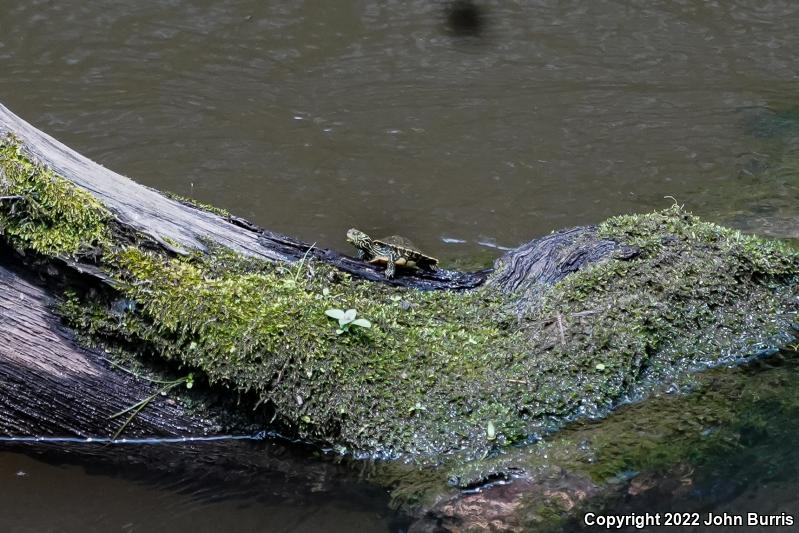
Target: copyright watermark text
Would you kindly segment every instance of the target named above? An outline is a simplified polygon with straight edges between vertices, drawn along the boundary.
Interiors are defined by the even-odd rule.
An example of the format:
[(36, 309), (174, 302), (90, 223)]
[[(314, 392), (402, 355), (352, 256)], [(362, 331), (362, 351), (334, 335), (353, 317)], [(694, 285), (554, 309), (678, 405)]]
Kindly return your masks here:
[(631, 527), (638, 529), (654, 526), (715, 526), (719, 527), (742, 526), (793, 526), (796, 522), (793, 515), (785, 512), (776, 515), (762, 514), (754, 512), (740, 513), (679, 513), (675, 512), (653, 513), (633, 513), (620, 515), (589, 513), (584, 514), (583, 521), (584, 525), (598, 527), (610, 530)]

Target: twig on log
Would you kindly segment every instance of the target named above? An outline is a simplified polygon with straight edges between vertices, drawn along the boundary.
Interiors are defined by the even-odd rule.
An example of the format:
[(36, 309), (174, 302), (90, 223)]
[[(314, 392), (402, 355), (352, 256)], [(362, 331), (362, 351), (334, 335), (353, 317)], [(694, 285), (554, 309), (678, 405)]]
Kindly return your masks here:
[(566, 344), (565, 331), (562, 319), (562, 316), (559, 312), (557, 315), (557, 322), (559, 330), (561, 342), (564, 347)]

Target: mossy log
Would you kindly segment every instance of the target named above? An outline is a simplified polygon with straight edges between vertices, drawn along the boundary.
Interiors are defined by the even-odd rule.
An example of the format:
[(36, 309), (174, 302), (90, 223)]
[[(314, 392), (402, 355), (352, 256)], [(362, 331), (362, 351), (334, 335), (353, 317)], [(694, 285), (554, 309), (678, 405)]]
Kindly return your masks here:
[[(52, 295), (64, 287), (65, 278), (73, 274), (52, 264), (50, 269), (26, 268), (27, 261), (5, 245), (0, 245), (0, 422), (0, 451), (20, 451), (57, 464), (72, 463), (93, 470), (124, 472), (133, 479), (165, 479), (173, 490), (191, 491), (200, 498), (218, 499), (227, 495), (257, 494), (259, 498), (289, 499), (293, 502), (322, 497), (339, 502), (342, 506), (371, 497), (378, 508), (384, 497), (378, 488), (352, 474), (352, 466), (341, 461), (310, 459), (312, 451), (274, 435), (259, 434), (260, 427), (217, 406), (187, 409), (184, 404), (158, 395), (161, 385), (114, 367), (105, 352), (81, 346), (53, 311), (56, 302)], [(112, 418), (116, 414), (153, 395), (158, 397), (132, 418), (112, 447), (105, 445), (129, 416)], [(80, 274), (70, 282), (75, 285), (96, 283)]]
[[(40, 256), (25, 280), (12, 272), (18, 272), (26, 259), (6, 243), (2, 254), (4, 274), (0, 292), (3, 303), (2, 331), (4, 343), (0, 350), (0, 377), (3, 388), (0, 433), (30, 435), (110, 435), (119, 424), (107, 417), (155, 389), (98, 361), (104, 355), (79, 347), (52, 312), (53, 296), (45, 289), (30, 282), (31, 276), (45, 278), (48, 270), (52, 276), (80, 278), (79, 285), (88, 286), (92, 277), (99, 285), (109, 283), (108, 277), (90, 258), (76, 259), (61, 255), (51, 258), (53, 264), (44, 264)], [(113, 214), (117, 231), (143, 236), (170, 253), (180, 255), (207, 250), (210, 242), (246, 255), (277, 262), (296, 262), (310, 252), (310, 257), (365, 280), (423, 290), (462, 290), (476, 287), (485, 282), (488, 272), (416, 271), (387, 281), (377, 267), (327, 249), (312, 248), (310, 244), (269, 231), (227, 213), (166, 195), (137, 183), (90, 160), (41, 131), (0, 105), (0, 136), (13, 135), (23, 145), (26, 153), (61, 177), (87, 191)], [(611, 255), (618, 247), (614, 241), (598, 238), (594, 227), (568, 229), (534, 241), (505, 256), (510, 265), (494, 283), (511, 291), (523, 283), (553, 283), (583, 266)], [(157, 402), (141, 413), (127, 429), (128, 434), (172, 436), (182, 434), (209, 434), (208, 423)], [(7, 195), (0, 202), (12, 203), (22, 199), (21, 195)], [(61, 279), (58, 286), (63, 289), (66, 280)]]
[[(103, 448), (45, 445), (32, 448), (31, 437), (56, 437), (106, 439), (114, 435), (126, 417), (110, 418), (158, 391), (161, 385), (118, 369), (107, 352), (81, 344), (53, 310), (64, 290), (101, 291), (113, 282), (89, 254), (79, 258), (65, 254), (50, 255), (12, 246), (6, 239), (0, 247), (0, 436), (22, 439), (16, 444), (5, 440), (4, 449), (28, 449), (64, 460), (65, 453), (74, 455), (76, 461), (110, 461), (116, 455)], [(464, 273), (441, 270), (435, 273), (421, 272), (387, 281), (377, 268), (331, 250), (311, 248), (309, 244), (265, 230), (233, 215), (147, 188), (95, 163), (27, 123), (0, 104), (0, 136), (12, 135), (23, 144), (28, 155), (70, 182), (86, 190), (112, 213), (117, 231), (138, 236), (146, 247), (158, 246), (171, 254), (184, 255), (194, 250), (207, 250), (209, 241), (257, 258), (290, 263), (309, 256), (361, 278), (385, 284), (428, 290), (465, 290), (484, 284), (489, 272)], [(232, 458), (229, 444), (216, 450), (208, 442), (195, 446), (184, 445), (165, 454), (164, 448), (126, 446), (122, 459), (128, 468), (137, 463), (154, 469), (162, 465), (204, 469), (203, 480), (216, 471), (230, 481), (230, 465), (247, 474), (246, 486), (254, 490), (302, 493), (304, 487), (312, 485), (314, 491), (342, 492), (341, 475), (331, 473), (343, 467), (317, 461), (299, 469), (297, 460), (285, 461), (286, 451), (238, 448)], [(240, 433), (244, 424), (234, 416), (187, 408), (180, 402), (157, 398), (131, 420), (120, 439), (202, 437)], [(535, 261), (518, 263), (522, 270), (529, 262), (554, 281), (579, 266), (572, 257), (563, 263), (561, 253), (577, 235), (592, 234), (592, 228), (579, 228), (563, 234), (563, 239), (548, 237), (540, 247)], [(598, 240), (598, 249), (581, 257), (583, 262), (600, 259), (615, 247), (607, 241)], [(22, 195), (1, 195), (0, 209), (14, 210), (14, 203), (25, 200)], [(276, 484), (276, 473), (288, 469), (292, 487)], [(0, 166), (0, 186), (8, 178)], [(282, 447), (278, 440), (269, 447)], [(240, 474), (236, 482), (245, 483)]]
[[(109, 435), (120, 427), (108, 418), (159, 387), (120, 372), (114, 364), (148, 364), (179, 375), (196, 372), (202, 385), (240, 402), (274, 430), (351, 455), (407, 459), (440, 466), (431, 476), (457, 490), (510, 472), (493, 469), (486, 460), (506, 452), (511, 444), (532, 443), (578, 418), (604, 416), (621, 402), (643, 398), (666, 384), (679, 388), (694, 371), (773, 351), (789, 341), (799, 306), (799, 253), (783, 242), (767, 241), (698, 220), (678, 206), (653, 214), (613, 218), (599, 226), (568, 229), (532, 241), (497, 260), (494, 272), (411, 272), (387, 281), (377, 268), (346, 256), (264, 230), (221, 210), (161, 194), (91, 162), (0, 106), (0, 227), (4, 242), (0, 264), (9, 273), (2, 278), (0, 381), (5, 393), (0, 402), (0, 432), (9, 435)], [(222, 418), (159, 398), (126, 427), (126, 435), (216, 434), (227, 431)], [(373, 323), (369, 331), (330, 322), (326, 308), (353, 308)], [(78, 347), (64, 322), (81, 336)], [(23, 293), (25, 305), (13, 304)]]

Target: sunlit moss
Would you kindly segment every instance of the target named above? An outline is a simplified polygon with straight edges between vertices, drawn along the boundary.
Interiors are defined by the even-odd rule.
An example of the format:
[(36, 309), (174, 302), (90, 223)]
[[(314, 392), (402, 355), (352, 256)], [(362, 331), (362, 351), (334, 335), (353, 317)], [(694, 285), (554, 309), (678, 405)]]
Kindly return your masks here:
[[(290, 434), (330, 445), (343, 452), (437, 459), (450, 452), (475, 459), (512, 444), (537, 438), (578, 417), (603, 414), (624, 399), (640, 397), (666, 382), (680, 382), (692, 371), (782, 343), (791, 322), (796, 322), (799, 253), (786, 245), (749, 236), (699, 220), (677, 207), (650, 214), (615, 217), (599, 227), (602, 236), (640, 248), (638, 256), (607, 260), (578, 271), (537, 295), (538, 301), (519, 314), (516, 295), (500, 294), (491, 286), (465, 293), (415, 291), (360, 281), (317, 261), (287, 265), (244, 258), (219, 247), (187, 258), (146, 251), (113, 240), (108, 229), (109, 214), (95, 198), (27, 158), (15, 139), (7, 138), (0, 145), (1, 195), (20, 198), (0, 204), (3, 236), (17, 246), (48, 255), (76, 255), (94, 247), (107, 274), (116, 279), (123, 306), (92, 296), (68, 298), (61, 310), (72, 325), (104, 341), (184, 366), (250, 399)], [(354, 309), (373, 326), (339, 334), (326, 309)]]
[(17, 198), (0, 202), (0, 232), (10, 241), (19, 247), (50, 255), (75, 255), (94, 247), (110, 242), (110, 235), (106, 224), (110, 217), (109, 213), (92, 195), (52, 172), (23, 153), (20, 143), (13, 136), (0, 137), (0, 196)]
[[(122, 338), (141, 344), (157, 355), (202, 370), (212, 383), (221, 383), (241, 393), (253, 393), (275, 416), (275, 421), (303, 438), (330, 443), (342, 451), (434, 457), (464, 449), (468, 458), (551, 431), (573, 417), (603, 414), (624, 398), (642, 394), (666, 380), (682, 380), (689, 370), (778, 344), (796, 313), (797, 254), (780, 245), (707, 224), (675, 208), (655, 214), (612, 219), (601, 228), (606, 235), (642, 248), (635, 260), (609, 260), (573, 274), (544, 294), (535, 314), (517, 316), (512, 296), (496, 294), (487, 288), (467, 293), (410, 291), (359, 281), (318, 262), (284, 265), (243, 258), (222, 249), (190, 258), (168, 258), (134, 248), (122, 249), (108, 265), (121, 281), (125, 297), (137, 302), (136, 311), (98, 321), (96, 317), (78, 322), (109, 338)], [(325, 309), (355, 309), (374, 326), (340, 335)], [(87, 308), (79, 304), (66, 313), (74, 318)]]
[(194, 207), (200, 210), (215, 214), (224, 218), (230, 217), (231, 214), (228, 210), (204, 203), (192, 198), (180, 195), (172, 192), (164, 191), (162, 194), (180, 203)]
[[(797, 275), (798, 254), (796, 248), (784, 241), (764, 239), (701, 220), (676, 204), (669, 209), (641, 215), (624, 215), (611, 218), (600, 225), (600, 235), (641, 247), (648, 257), (660, 253), (668, 253), (670, 249), (686, 253), (686, 244), (696, 248), (691, 253), (701, 258), (713, 253), (719, 255), (716, 261), (738, 262), (735, 272), (750, 273), (760, 273), (771, 276)], [(717, 263), (709, 266), (721, 266)]]
[[(291, 428), (302, 437), (325, 441), (359, 451), (436, 453), (447, 451), (476, 437), (490, 417), (508, 417), (488, 386), (477, 387), (486, 382), (486, 372), (501, 366), (503, 344), (506, 340), (499, 317), (502, 300), (489, 294), (403, 291), (354, 280), (324, 264), (314, 263), (287, 266), (238, 257), (223, 250), (189, 259), (170, 259), (129, 247), (117, 254), (112, 266), (123, 282), (125, 296), (137, 302), (136, 313), (103, 317), (81, 303), (63, 308), (76, 324), (102, 335), (140, 341), (165, 358), (202, 369), (212, 383), (221, 383), (241, 392), (255, 393), (261, 402), (275, 411), (275, 421)], [(373, 327), (337, 334), (337, 323), (325, 315), (326, 309), (356, 309)]]

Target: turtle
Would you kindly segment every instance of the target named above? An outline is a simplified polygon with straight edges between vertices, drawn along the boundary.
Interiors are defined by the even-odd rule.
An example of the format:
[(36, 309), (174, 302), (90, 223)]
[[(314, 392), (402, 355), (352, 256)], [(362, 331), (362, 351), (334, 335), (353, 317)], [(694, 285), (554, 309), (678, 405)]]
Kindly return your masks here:
[(429, 271), (436, 271), (438, 260), (421, 252), (415, 245), (406, 238), (396, 235), (373, 241), (366, 233), (354, 228), (347, 230), (347, 240), (357, 248), (357, 257), (372, 264), (386, 265), (384, 274), (387, 279), (394, 278), (396, 267), (417, 268)]

